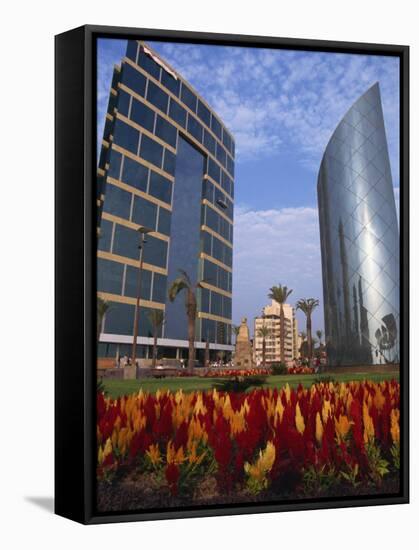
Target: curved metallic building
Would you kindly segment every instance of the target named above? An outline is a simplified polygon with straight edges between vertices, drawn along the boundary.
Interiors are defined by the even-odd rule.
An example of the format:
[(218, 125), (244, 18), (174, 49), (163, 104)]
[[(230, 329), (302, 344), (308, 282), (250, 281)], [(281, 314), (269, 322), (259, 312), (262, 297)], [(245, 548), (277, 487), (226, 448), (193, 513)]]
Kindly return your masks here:
[(394, 195), (379, 87), (377, 82), (350, 108), (334, 132), (327, 146), (321, 163), (317, 185), (320, 227), (324, 300), (325, 326), (329, 363), (333, 365), (362, 364), (379, 364), (399, 362), (399, 234)]

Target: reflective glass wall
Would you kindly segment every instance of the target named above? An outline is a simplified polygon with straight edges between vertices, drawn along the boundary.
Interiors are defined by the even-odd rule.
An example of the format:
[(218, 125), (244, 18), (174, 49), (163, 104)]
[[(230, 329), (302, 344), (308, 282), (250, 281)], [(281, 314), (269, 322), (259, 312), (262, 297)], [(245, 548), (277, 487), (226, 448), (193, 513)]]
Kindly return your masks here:
[(383, 364), (399, 361), (399, 232), (379, 87), (377, 82), (349, 110), (336, 129), (327, 147), (321, 163), (317, 184), (321, 243), (326, 341), (330, 365), (361, 364)]
[(165, 323), (159, 330), (159, 345), (166, 348), (162, 354), (172, 353), (172, 346), (187, 347), (187, 327), (183, 292), (172, 304), (168, 300), (168, 289), (182, 268), (194, 283), (199, 281), (196, 340), (203, 349), (203, 340), (209, 340), (212, 350), (231, 351), (231, 326), (234, 170), (235, 145), (233, 137), (216, 114), (182, 76), (173, 69), (155, 52), (141, 41), (129, 40), (126, 55), (114, 70), (97, 173), (98, 248), (97, 283), (98, 296), (106, 301), (109, 306), (101, 327), (99, 353), (107, 353), (113, 343), (120, 349), (132, 340), (139, 262), (139, 227), (150, 229), (144, 249), (141, 283), (139, 325), (139, 345), (150, 344), (153, 332), (149, 317), (152, 310), (161, 310), (165, 316)]

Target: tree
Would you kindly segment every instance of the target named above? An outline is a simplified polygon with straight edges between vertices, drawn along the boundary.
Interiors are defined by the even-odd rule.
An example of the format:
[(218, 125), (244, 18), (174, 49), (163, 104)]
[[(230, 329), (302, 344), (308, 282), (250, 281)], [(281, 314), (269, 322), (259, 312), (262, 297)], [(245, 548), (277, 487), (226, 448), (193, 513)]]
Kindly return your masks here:
[(105, 300), (98, 296), (97, 299), (97, 341), (99, 342), (103, 321), (107, 312), (108, 311), (110, 307), (109, 303)]
[(286, 336), (285, 327), (285, 318), (283, 306), (289, 296), (292, 292), (292, 289), (288, 289), (288, 286), (282, 286), (280, 283), (278, 286), (274, 286), (270, 288), (270, 292), (267, 296), (275, 301), (280, 304), (280, 357), (281, 363), (285, 364), (285, 334)]
[(240, 325), (232, 325), (232, 329), (235, 336), (235, 342), (237, 342), (237, 337), (239, 333), (240, 329)]
[(316, 329), (316, 334), (318, 338), (319, 343), (319, 347), (322, 347), (322, 341), (323, 331), (319, 329), (317, 331)]
[(195, 350), (194, 346), (195, 338), (195, 327), (197, 311), (197, 305), (196, 292), (197, 288), (200, 288), (200, 283), (193, 284), (188, 275), (184, 270), (179, 270), (181, 276), (176, 279), (171, 283), (168, 293), (170, 301), (173, 302), (178, 294), (183, 290), (185, 291), (185, 304), (188, 326), (189, 356), (188, 357), (188, 369), (190, 373), (193, 373), (195, 358)]
[(311, 317), (314, 310), (319, 304), (319, 300), (312, 298), (306, 299), (301, 299), (297, 302), (296, 307), (302, 311), (305, 314), (306, 318), (307, 344), (308, 342), (308, 358), (311, 359), (312, 355), (312, 337), (311, 330), (312, 326)]
[(266, 337), (270, 334), (270, 330), (264, 324), (262, 327), (258, 329), (257, 334), (258, 336), (262, 338), (262, 364), (264, 368), (266, 364)]
[(153, 341), (152, 364), (152, 369), (156, 368), (157, 358), (157, 346), (159, 330), (162, 326), (164, 322), (164, 312), (161, 310), (154, 309), (149, 312), (148, 316), (152, 327)]

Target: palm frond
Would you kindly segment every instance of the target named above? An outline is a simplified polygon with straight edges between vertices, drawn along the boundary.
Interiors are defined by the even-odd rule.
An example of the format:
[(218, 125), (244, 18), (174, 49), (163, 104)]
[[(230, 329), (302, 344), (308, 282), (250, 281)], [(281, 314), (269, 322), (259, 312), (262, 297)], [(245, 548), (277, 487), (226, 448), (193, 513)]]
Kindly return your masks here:
[(168, 296), (170, 301), (173, 302), (178, 294), (183, 290), (189, 288), (183, 277), (178, 277), (180, 278), (175, 279), (171, 284), (168, 291)]

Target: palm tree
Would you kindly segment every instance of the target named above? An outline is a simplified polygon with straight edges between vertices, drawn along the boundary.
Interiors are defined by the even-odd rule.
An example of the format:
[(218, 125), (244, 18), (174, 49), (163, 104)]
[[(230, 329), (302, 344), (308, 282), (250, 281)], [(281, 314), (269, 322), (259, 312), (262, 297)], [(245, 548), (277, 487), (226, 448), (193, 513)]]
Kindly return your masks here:
[(239, 333), (240, 329), (240, 325), (232, 325), (232, 329), (235, 336), (235, 340), (237, 343), (237, 337)]
[(152, 327), (153, 339), (152, 366), (153, 369), (156, 368), (157, 358), (157, 346), (159, 330), (162, 326), (164, 322), (164, 312), (161, 310), (154, 309), (149, 312), (148, 317), (150, 321)]
[(319, 347), (322, 347), (322, 341), (323, 331), (319, 329), (317, 331), (316, 329), (316, 334), (318, 338), (319, 342)]
[(99, 342), (103, 321), (107, 312), (108, 311), (110, 307), (109, 303), (105, 300), (98, 296), (97, 299), (97, 341)]
[(269, 328), (264, 325), (262, 327), (258, 329), (257, 334), (258, 336), (262, 338), (262, 364), (264, 368), (266, 364), (266, 338), (270, 333), (270, 332)]
[(283, 306), (289, 296), (292, 292), (292, 289), (288, 289), (288, 286), (282, 286), (280, 283), (278, 286), (274, 286), (270, 288), (270, 292), (267, 296), (275, 301), (280, 304), (280, 357), (281, 363), (285, 364), (285, 318)]
[(197, 311), (197, 305), (196, 292), (197, 288), (200, 288), (200, 283), (193, 284), (188, 275), (184, 270), (178, 270), (182, 275), (172, 282), (168, 292), (169, 299), (172, 303), (178, 294), (183, 290), (185, 290), (185, 305), (188, 323), (188, 337), (189, 345), (188, 368), (189, 372), (193, 374), (195, 355), (194, 343), (195, 341), (195, 326)]
[(302, 311), (306, 316), (306, 329), (307, 333), (308, 353), (308, 358), (311, 359), (312, 355), (312, 338), (311, 329), (312, 325), (311, 321), (311, 317), (314, 310), (319, 304), (319, 300), (312, 298), (306, 299), (301, 299), (297, 302), (296, 307)]

